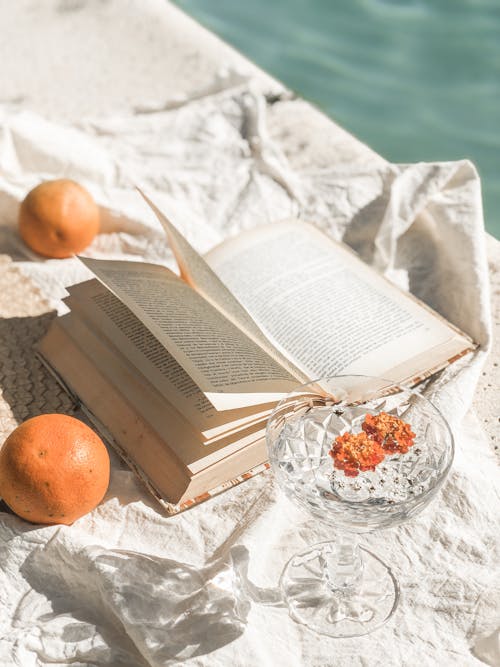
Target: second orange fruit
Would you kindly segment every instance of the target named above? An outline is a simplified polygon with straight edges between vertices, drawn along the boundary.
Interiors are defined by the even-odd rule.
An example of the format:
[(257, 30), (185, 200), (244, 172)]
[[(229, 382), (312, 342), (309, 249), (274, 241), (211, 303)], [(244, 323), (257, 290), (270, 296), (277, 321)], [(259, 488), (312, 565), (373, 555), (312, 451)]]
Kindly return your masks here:
[(27, 420), (12, 432), (0, 450), (0, 495), (8, 506), (21, 517), (33, 523), (70, 524), (97, 506), (103, 498), (108, 487), (110, 472), (110, 459), (105, 445), (94, 431), (78, 419), (62, 414), (44, 414)]

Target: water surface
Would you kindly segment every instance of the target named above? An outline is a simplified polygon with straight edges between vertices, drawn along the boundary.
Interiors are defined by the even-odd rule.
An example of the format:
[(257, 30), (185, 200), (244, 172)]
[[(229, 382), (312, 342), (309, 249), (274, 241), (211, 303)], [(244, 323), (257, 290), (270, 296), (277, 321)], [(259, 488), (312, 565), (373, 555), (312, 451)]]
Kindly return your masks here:
[(249, 2), (234, 0), (177, 0), (177, 4), (290, 87), (319, 106), (341, 125), (393, 162), (435, 161), (469, 158), (476, 164), (482, 178), (486, 228), (500, 239), (500, 0), (253, 0)]

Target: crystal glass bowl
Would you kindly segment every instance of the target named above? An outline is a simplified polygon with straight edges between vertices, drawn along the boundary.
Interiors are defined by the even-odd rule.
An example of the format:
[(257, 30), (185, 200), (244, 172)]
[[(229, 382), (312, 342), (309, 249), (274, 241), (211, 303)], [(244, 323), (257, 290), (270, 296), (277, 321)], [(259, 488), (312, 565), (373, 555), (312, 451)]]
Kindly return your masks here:
[[(267, 443), (270, 462), (278, 483), (290, 499), (304, 508), (315, 518), (339, 530), (339, 536), (335, 541), (318, 545), (293, 557), (286, 567), (281, 580), (282, 592), (293, 618), (326, 635), (344, 637), (365, 634), (378, 627), (390, 617), (397, 605), (398, 587), (390, 569), (371, 553), (357, 547), (353, 534), (392, 527), (415, 516), (434, 498), (445, 479), (452, 463), (454, 452), (453, 437), (446, 421), (434, 405), (418, 392), (383, 379), (358, 375), (346, 375), (322, 379), (299, 387), (278, 404), (267, 424)], [(365, 430), (369, 432), (369, 418), (381, 419), (380, 414), (396, 423), (406, 424), (412, 436), (404, 454), (392, 436), (386, 436), (382, 444), (382, 459), (370, 468), (351, 468), (332, 448), (347, 433), (363, 439)], [(372, 445), (371, 435), (364, 440)]]

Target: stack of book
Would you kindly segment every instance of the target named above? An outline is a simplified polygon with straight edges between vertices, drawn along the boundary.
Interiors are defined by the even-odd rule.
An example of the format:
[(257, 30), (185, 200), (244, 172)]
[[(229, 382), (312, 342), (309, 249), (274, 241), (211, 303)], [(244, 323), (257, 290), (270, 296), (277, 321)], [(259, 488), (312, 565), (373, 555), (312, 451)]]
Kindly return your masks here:
[(299, 385), (321, 377), (350, 373), (378, 376), (395, 382), (415, 384), (476, 347), (471, 339), (415, 298), (396, 287), (363, 262), (345, 246), (333, 241), (312, 225), (294, 219), (259, 227), (224, 242), (202, 258), (160, 210), (145, 196), (161, 222), (179, 267), (179, 275), (158, 264), (80, 258), (96, 278), (71, 287), (66, 302), (71, 312), (57, 318), (39, 345), (38, 353), (68, 391), (77, 396), (96, 427), (132, 467), (170, 512), (179, 511), (255, 474), (266, 466), (265, 425), (275, 403)]

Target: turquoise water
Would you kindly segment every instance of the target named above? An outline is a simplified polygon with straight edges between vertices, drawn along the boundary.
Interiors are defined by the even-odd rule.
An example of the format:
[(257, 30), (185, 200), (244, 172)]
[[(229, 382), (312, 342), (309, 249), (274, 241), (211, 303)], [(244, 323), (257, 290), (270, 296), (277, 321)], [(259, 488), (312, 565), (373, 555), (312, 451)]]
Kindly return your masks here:
[(486, 225), (490, 232), (500, 239), (500, 0), (251, 0), (177, 0), (178, 5), (298, 93), (314, 102), (340, 124), (393, 162), (407, 162), (470, 158), (477, 166), (482, 178)]

